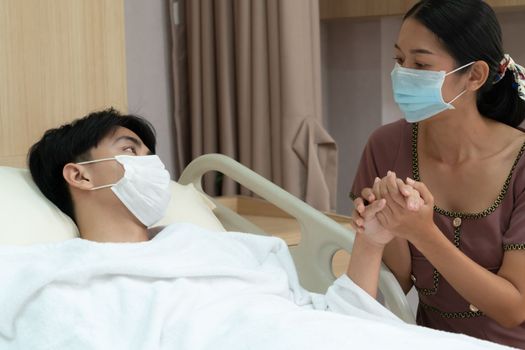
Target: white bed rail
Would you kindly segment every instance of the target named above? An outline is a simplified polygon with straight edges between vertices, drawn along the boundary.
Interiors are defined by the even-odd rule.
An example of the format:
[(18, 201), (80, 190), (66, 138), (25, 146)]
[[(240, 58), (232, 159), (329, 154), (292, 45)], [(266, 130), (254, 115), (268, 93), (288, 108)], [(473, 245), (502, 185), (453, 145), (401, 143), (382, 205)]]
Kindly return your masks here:
[[(202, 176), (211, 171), (217, 171), (222, 173), (281, 209), (293, 217), (299, 222), (301, 229), (301, 239), (298, 245), (290, 248), (299, 276), (302, 285), (310, 291), (324, 293), (335, 278), (332, 272), (332, 260), (334, 255), (338, 250), (343, 249), (350, 253), (354, 242), (354, 233), (305, 203), (255, 172), (232, 159), (226, 156), (218, 154), (208, 154), (195, 159), (185, 168), (178, 182), (182, 184), (193, 183), (196, 188), (202, 191)], [(404, 293), (393, 275), (383, 263), (380, 273), (379, 288), (383, 296), (385, 305), (400, 318), (409, 323), (416, 323)], [(214, 201), (217, 207), (214, 211), (226, 229), (259, 234), (266, 234), (261, 228), (253, 224), (233, 211)]]

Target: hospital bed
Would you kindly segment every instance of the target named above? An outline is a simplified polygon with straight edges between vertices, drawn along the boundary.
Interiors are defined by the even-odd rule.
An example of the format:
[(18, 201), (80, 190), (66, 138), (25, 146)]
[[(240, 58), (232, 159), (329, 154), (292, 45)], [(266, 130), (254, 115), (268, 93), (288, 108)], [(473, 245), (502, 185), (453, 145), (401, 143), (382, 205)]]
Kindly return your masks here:
[[(186, 167), (177, 183), (172, 182), (172, 200), (166, 217), (157, 224), (162, 225), (178, 221), (192, 222), (211, 229), (242, 232), (267, 235), (262, 229), (204, 193), (201, 185), (203, 175), (211, 171), (218, 171), (281, 209), (296, 219), (301, 227), (301, 238), (299, 244), (290, 248), (302, 285), (311, 291), (323, 293), (335, 279), (332, 269), (332, 260), (335, 253), (342, 249), (351, 253), (354, 237), (354, 233), (256, 173), (230, 158), (217, 154), (209, 154), (197, 158)], [(26, 244), (57, 241), (78, 236), (77, 228), (70, 219), (44, 198), (32, 181), (29, 172), (25, 169), (0, 167), (0, 220), (3, 224), (3, 229), (0, 233), (0, 244)], [(389, 269), (383, 265), (380, 272), (379, 288), (383, 298), (384, 305), (405, 322), (415, 324), (415, 319), (404, 293)]]

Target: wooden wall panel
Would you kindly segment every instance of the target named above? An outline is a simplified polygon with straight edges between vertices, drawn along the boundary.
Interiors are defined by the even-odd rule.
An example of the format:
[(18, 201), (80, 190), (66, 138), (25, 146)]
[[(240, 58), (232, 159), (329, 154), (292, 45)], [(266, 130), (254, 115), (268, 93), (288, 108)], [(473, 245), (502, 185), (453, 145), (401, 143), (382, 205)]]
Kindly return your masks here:
[(126, 111), (127, 103), (125, 53), (124, 12), (123, 0), (0, 0), (0, 165), (23, 166), (29, 146), (39, 139), (45, 130), (84, 115), (91, 111), (112, 106)]
[[(418, 1), (416, 0), (319, 0), (320, 10), (320, 15), (321, 19), (352, 18), (378, 16), (403, 15), (412, 6)], [(485, 0), (498, 11), (514, 10), (525, 8), (525, 0)]]
[(404, 13), (411, 6), (417, 2), (417, 0), (333, 0), (319, 0), (320, 6), (320, 13), (321, 19), (348, 18), (391, 15), (396, 15)]

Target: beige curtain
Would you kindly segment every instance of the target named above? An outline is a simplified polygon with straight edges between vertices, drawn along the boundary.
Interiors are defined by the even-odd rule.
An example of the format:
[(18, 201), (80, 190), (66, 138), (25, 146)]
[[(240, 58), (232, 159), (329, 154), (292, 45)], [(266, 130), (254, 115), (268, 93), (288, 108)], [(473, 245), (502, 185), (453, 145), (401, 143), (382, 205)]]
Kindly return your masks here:
[[(177, 167), (180, 172), (193, 158), (206, 153), (221, 153), (234, 158), (320, 210), (334, 209), (336, 197), (337, 151), (334, 141), (322, 126), (320, 59), (320, 20), (317, 0), (170, 0), (172, 24), (176, 143), (177, 147)], [(205, 190), (211, 194), (233, 194), (238, 192), (237, 186), (227, 179), (218, 182), (212, 173), (205, 181)]]

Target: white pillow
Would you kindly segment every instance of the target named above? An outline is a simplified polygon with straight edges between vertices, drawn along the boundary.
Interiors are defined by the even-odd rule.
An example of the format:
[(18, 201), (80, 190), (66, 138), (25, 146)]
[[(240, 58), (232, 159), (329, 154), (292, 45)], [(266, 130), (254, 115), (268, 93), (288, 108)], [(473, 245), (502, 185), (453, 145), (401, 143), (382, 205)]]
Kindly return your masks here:
[[(22, 245), (38, 243), (53, 242), (78, 237), (78, 230), (73, 221), (46, 198), (39, 190), (33, 181), (28, 170), (0, 166), (0, 244), (11, 244)], [(193, 185), (184, 186), (171, 182), (172, 197), (166, 216), (156, 225), (165, 225), (176, 222), (188, 222), (215, 231), (225, 231), (219, 221), (213, 213), (214, 205), (206, 196), (195, 189)]]
[(32, 179), (28, 170), (0, 166), (0, 244), (16, 244), (23, 245), (27, 244), (60, 241), (78, 236), (78, 230), (73, 221), (53, 204), (41, 193)]
[(213, 212), (216, 206), (212, 201), (201, 192), (196, 189), (193, 184), (186, 185), (182, 185), (172, 181), (171, 186), (172, 197), (165, 215), (163, 219), (154, 225), (157, 226), (165, 226), (172, 223), (179, 222), (184, 222), (191, 223), (210, 230), (223, 232), (226, 231)]

